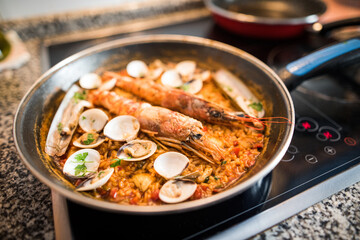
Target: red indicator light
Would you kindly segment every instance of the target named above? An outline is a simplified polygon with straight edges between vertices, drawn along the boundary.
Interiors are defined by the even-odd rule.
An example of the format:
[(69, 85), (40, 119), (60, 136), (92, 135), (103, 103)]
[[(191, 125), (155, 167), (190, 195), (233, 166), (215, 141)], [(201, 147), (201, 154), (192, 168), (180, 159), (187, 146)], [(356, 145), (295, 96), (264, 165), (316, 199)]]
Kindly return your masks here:
[(329, 139), (333, 136), (328, 132), (324, 132), (323, 135), (328, 139)]
[(355, 146), (356, 144), (356, 140), (350, 137), (346, 137), (344, 140), (345, 143), (350, 146)]
[(302, 125), (305, 129), (310, 129), (311, 127), (311, 125), (307, 122), (303, 122)]

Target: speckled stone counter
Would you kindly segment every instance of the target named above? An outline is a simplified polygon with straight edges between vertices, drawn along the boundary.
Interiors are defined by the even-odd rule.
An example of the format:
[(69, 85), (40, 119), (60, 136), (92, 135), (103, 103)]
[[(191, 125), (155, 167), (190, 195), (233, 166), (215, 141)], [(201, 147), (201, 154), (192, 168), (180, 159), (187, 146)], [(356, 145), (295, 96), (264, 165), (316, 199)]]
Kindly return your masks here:
[[(101, 28), (139, 18), (145, 18), (160, 14), (186, 10), (203, 6), (201, 1), (173, 1), (177, 4), (164, 4), (164, 1), (155, 1), (156, 4), (140, 6), (131, 6), (127, 8), (96, 11), (79, 13), (75, 15), (62, 15), (33, 19), (26, 21), (22, 20), (0, 23), (1, 29), (14, 29), (19, 33), (31, 55), (31, 60), (24, 66), (16, 70), (8, 70), (0, 73), (0, 191), (0, 239), (51, 239), (55, 238), (53, 223), (51, 192), (49, 188), (37, 180), (26, 168), (18, 156), (14, 143), (12, 133), (12, 125), (17, 106), (28, 89), (41, 74), (41, 45), (44, 38), (51, 36), (62, 35), (92, 28)], [(360, 182), (349, 187), (258, 235), (254, 239), (316, 239), (320, 238), (331, 239), (360, 239)]]

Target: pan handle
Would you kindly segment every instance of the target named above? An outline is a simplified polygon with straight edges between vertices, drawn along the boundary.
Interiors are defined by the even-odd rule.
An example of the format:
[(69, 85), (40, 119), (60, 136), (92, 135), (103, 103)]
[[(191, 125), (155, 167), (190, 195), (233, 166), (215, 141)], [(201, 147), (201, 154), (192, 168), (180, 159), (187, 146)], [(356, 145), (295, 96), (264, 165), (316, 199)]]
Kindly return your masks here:
[(360, 61), (360, 38), (356, 38), (335, 44), (330, 46), (314, 52), (306, 56), (288, 64), (285, 68), (281, 69), (278, 74), (285, 84), (290, 91), (294, 89), (304, 81), (310, 78), (321, 74), (333, 69), (335, 69), (339, 66), (343, 66), (347, 64), (358, 62)]

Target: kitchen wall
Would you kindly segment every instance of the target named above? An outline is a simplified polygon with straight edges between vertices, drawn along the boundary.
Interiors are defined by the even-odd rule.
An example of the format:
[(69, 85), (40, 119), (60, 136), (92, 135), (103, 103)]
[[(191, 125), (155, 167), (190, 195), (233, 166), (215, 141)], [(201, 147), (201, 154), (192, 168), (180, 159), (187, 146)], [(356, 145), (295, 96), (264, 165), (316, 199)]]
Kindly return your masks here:
[(66, 12), (103, 8), (107, 8), (127, 3), (146, 1), (150, 0), (0, 0), (0, 18), (3, 20), (11, 20), (16, 19), (33, 17)]

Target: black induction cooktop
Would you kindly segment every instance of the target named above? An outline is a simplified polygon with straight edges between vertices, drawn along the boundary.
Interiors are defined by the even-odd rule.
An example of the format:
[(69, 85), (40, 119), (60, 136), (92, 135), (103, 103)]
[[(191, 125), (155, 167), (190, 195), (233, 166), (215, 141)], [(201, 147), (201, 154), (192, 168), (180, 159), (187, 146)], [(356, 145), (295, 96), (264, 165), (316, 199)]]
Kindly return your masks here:
[[(75, 239), (117, 236), (124, 239), (201, 239), (205, 238), (216, 239), (240, 239), (250, 237), (272, 226), (350, 185), (360, 181), (360, 150), (359, 146), (360, 136), (360, 88), (348, 73), (347, 68), (337, 70), (307, 81), (291, 93), (296, 113), (296, 124), (294, 136), (287, 152), (280, 163), (271, 173), (242, 194), (212, 206), (194, 211), (167, 215), (145, 216), (111, 213), (92, 209), (67, 200), (66, 204), (71, 235)], [(275, 41), (244, 38), (230, 33), (217, 26), (209, 16), (197, 20), (131, 33), (122, 34), (101, 38), (50, 45), (46, 48), (51, 66), (74, 53), (99, 43), (134, 35), (153, 34), (180, 34), (198, 36), (208, 38), (229, 44), (246, 51), (255, 56), (275, 69), (282, 67), (287, 63), (335, 40), (313, 33), (305, 33), (297, 38)], [(61, 228), (61, 226), (55, 224), (55, 228)]]

